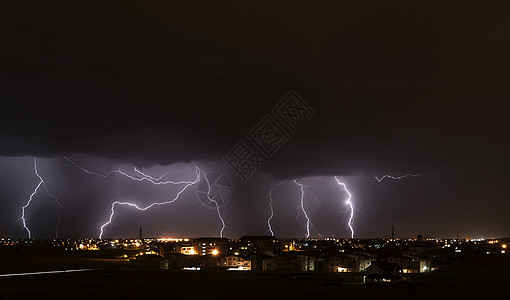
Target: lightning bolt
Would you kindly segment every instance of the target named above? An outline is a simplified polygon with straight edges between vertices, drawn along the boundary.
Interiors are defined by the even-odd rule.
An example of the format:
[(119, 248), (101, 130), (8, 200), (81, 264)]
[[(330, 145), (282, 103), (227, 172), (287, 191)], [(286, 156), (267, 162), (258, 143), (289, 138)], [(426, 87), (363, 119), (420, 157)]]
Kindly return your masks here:
[[(57, 204), (58, 207), (63, 208), (63, 207), (58, 200), (56, 196), (50, 193), (43, 178), (39, 174), (37, 166), (37, 160), (34, 156), (34, 173), (39, 178), (39, 182), (34, 190), (31, 194), (26, 204), (22, 208), (21, 217), (16, 221), (21, 221), (24, 228), (28, 234), (28, 238), (30, 239), (32, 235), (26, 223), (26, 218), (25, 214), (26, 210), (30, 205), (34, 197), (42, 186), (45, 190), (47, 195), (53, 198)], [(57, 214), (56, 237), (58, 237), (58, 231), (60, 220), (60, 216), (61, 215)]]
[(272, 229), (271, 222), (272, 218), (274, 217), (274, 213), (273, 206), (272, 207), (273, 201), (272, 194), (276, 187), (282, 184), (284, 182), (278, 182), (280, 183), (276, 183), (272, 188), (269, 194), (269, 198), (270, 200), (269, 205), (271, 214), (267, 221), (268, 227), (269, 230), (272, 236), (274, 236), (274, 233)]
[(355, 237), (354, 236), (354, 230), (353, 226), (354, 216), (354, 208), (353, 204), (351, 200), (352, 196), (350, 192), (348, 191), (346, 186), (345, 183), (340, 182), (340, 180), (335, 175), (335, 179), (339, 185), (341, 185), (345, 191), (348, 195), (348, 198), (345, 203), (349, 206), (350, 214), (349, 220), (348, 223), (348, 227), (350, 228), (351, 234), (351, 238)]
[(201, 170), (196, 166), (196, 179), (188, 183), (176, 194), (174, 198), (168, 201), (162, 202), (155, 202), (145, 207), (140, 207), (133, 203), (116, 201), (112, 203), (111, 208), (111, 213), (108, 222), (107, 222), (101, 226), (100, 231), (99, 239), (102, 239), (104, 232), (104, 228), (108, 225), (112, 223), (113, 217), (115, 213), (115, 205), (130, 206), (135, 208), (138, 210), (145, 211), (149, 209), (154, 206), (157, 206), (169, 204), (175, 202), (184, 191), (190, 186), (195, 184), (199, 182), (200, 178), (200, 174)]
[(135, 167), (134, 170), (137, 173), (143, 176), (144, 177), (148, 178), (154, 181), (159, 181), (169, 173), (169, 171), (168, 171), (159, 177), (157, 178), (155, 178), (142, 172)]
[(225, 223), (223, 218), (222, 218), (218, 202), (210, 197), (211, 187), (209, 180), (205, 171), (199, 169), (204, 175), (203, 177), (205, 180), (207, 184), (208, 188), (207, 196), (208, 200), (214, 203), (215, 204), (218, 217), (220, 220), (222, 224), (222, 227), (220, 231), (220, 237), (223, 238), (223, 232), (225, 228)]
[(307, 220), (306, 225), (307, 232), (305, 237), (308, 238), (310, 235), (310, 220), (306, 211), (304, 207), (304, 186), (295, 179), (294, 178), (294, 182), (299, 186), (301, 191), (300, 204), (298, 207), (299, 209), (300, 207), (306, 219)]
[(142, 172), (135, 167), (134, 171), (143, 177), (137, 177), (126, 172), (120, 169), (114, 170), (106, 174), (105, 175), (90, 171), (81, 166), (70, 159), (64, 155), (64, 159), (65, 159), (78, 168), (84, 172), (90, 175), (94, 175), (100, 178), (105, 178), (105, 179), (114, 174), (119, 174), (124, 176), (132, 180), (140, 182), (147, 181), (155, 185), (162, 185), (173, 184), (171, 185), (188, 184), (193, 181), (170, 181), (172, 180), (166, 181), (159, 181), (169, 173), (167, 172), (158, 178), (155, 178)]
[(142, 177), (137, 177), (119, 169), (110, 172), (105, 175), (90, 171), (68, 158), (64, 156), (64, 158), (84, 172), (91, 175), (94, 175), (100, 178), (106, 178), (113, 174), (119, 174), (137, 182), (147, 181), (155, 185), (165, 185), (169, 184), (174, 185), (184, 185), (174, 198), (168, 201), (153, 203), (145, 207), (140, 207), (134, 203), (117, 201), (113, 202), (111, 208), (110, 220), (101, 226), (99, 238), (102, 239), (104, 232), (104, 228), (112, 222), (116, 206), (130, 206), (142, 211), (148, 210), (154, 206), (159, 206), (169, 204), (177, 201), (181, 193), (183, 193), (188, 187), (196, 184), (203, 178), (206, 180), (208, 188), (207, 196), (209, 201), (213, 202), (215, 205), (219, 220), (221, 221), (222, 227), (220, 231), (220, 237), (223, 237), (223, 233), (226, 226), (217, 201), (211, 198), (210, 194), (211, 192), (211, 186), (207, 176), (206, 172), (197, 167), (196, 167), (196, 179), (192, 181), (159, 181), (169, 173), (167, 172), (158, 178), (153, 177), (141, 171), (135, 167), (134, 171)]
[[(106, 223), (101, 226), (100, 231), (99, 239), (102, 239), (104, 232), (104, 228), (108, 225), (112, 223), (115, 212), (115, 207), (119, 205), (122, 206), (129, 206), (141, 211), (145, 211), (155, 206), (158, 206), (170, 204), (178, 200), (181, 194), (189, 187), (196, 184), (203, 178), (205, 179), (208, 186), (208, 191), (207, 196), (209, 200), (215, 204), (217, 213), (222, 225), (220, 232), (220, 237), (223, 237), (223, 233), (226, 226), (220, 210), (218, 202), (210, 197), (211, 187), (209, 180), (208, 180), (206, 172), (195, 166), (196, 170), (196, 176), (195, 180), (191, 181), (183, 181), (175, 183), (174, 184), (186, 183), (182, 189), (177, 193), (173, 199), (167, 201), (161, 202), (155, 202), (145, 207), (141, 207), (136, 204), (129, 202), (124, 202), (116, 201), (112, 203), (111, 208), (111, 213), (109, 219)], [(152, 179), (148, 181), (152, 181)]]
[(403, 179), (409, 177), (417, 177), (421, 174), (407, 174), (400, 176), (396, 177), (389, 175), (385, 175), (379, 178), (380, 177), (374, 177), (379, 183), (383, 181), (386, 177), (387, 178), (395, 180), (398, 180)]
[(196, 179), (192, 181), (159, 181), (169, 173), (167, 172), (158, 178), (156, 178), (144, 173), (135, 167), (134, 171), (142, 177), (137, 177), (119, 169), (112, 171), (105, 175), (90, 171), (66, 157), (63, 157), (75, 166), (86, 173), (92, 175), (102, 178), (106, 178), (113, 174), (120, 174), (132, 180), (140, 182), (147, 181), (155, 185), (165, 185), (169, 184), (174, 185), (184, 185), (174, 198), (168, 201), (160, 202), (155, 202), (145, 207), (140, 207), (133, 203), (116, 201), (112, 203), (110, 217), (108, 221), (100, 227), (100, 238), (101, 240), (104, 233), (104, 228), (112, 222), (115, 211), (115, 207), (120, 205), (133, 207), (139, 210), (144, 211), (156, 206), (164, 205), (172, 203), (178, 200), (180, 196), (189, 186), (197, 184), (203, 177), (206, 181), (208, 188), (207, 196), (208, 200), (214, 203), (219, 220), (221, 221), (222, 227), (220, 231), (220, 237), (223, 237), (223, 233), (226, 226), (223, 218), (221, 214), (220, 207), (217, 201), (210, 197), (211, 190), (211, 186), (207, 176), (206, 172), (197, 167), (196, 168)]

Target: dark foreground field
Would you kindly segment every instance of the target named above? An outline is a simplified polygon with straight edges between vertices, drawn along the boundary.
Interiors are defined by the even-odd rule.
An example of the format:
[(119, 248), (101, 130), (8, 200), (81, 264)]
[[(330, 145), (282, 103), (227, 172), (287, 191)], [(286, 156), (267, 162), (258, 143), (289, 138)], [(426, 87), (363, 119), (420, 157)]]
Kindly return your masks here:
[(97, 270), (73, 273), (35, 275), (12, 277), (0, 277), (0, 299), (16, 299), (81, 298), (110, 299), (150, 297), (156, 299), (433, 299), (510, 299), (510, 257), (493, 256), (491, 257), (477, 257), (443, 269), (427, 276), (418, 278), (413, 281), (392, 286), (376, 287), (353, 283), (336, 286), (323, 285), (322, 279), (307, 275), (301, 279), (291, 279), (280, 274), (261, 273), (139, 271), (127, 268), (125, 263), (85, 257), (6, 258), (0, 258), (0, 274), (21, 272), (81, 268), (98, 268)]

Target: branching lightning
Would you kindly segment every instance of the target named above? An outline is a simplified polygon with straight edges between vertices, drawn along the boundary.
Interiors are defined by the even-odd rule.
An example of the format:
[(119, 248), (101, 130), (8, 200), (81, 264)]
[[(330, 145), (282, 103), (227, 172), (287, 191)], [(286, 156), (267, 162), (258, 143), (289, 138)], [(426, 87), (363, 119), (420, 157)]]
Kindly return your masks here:
[(190, 186), (195, 184), (199, 182), (200, 178), (201, 170), (196, 166), (196, 179), (188, 183), (176, 194), (174, 198), (168, 201), (162, 202), (155, 202), (149, 205), (144, 207), (140, 207), (136, 204), (128, 202), (124, 202), (116, 201), (112, 203), (111, 208), (111, 213), (108, 222), (107, 222), (101, 226), (99, 237), (101, 240), (104, 232), (104, 228), (112, 222), (115, 211), (115, 206), (118, 205), (125, 206), (125, 205), (133, 207), (139, 210), (144, 211), (149, 209), (154, 206), (157, 206), (169, 204), (175, 202), (184, 191)]
[(133, 171), (142, 177), (140, 177), (128, 173), (120, 169), (112, 171), (105, 175), (94, 172), (88, 170), (66, 157), (63, 157), (75, 166), (86, 173), (92, 175), (102, 178), (106, 178), (113, 174), (120, 174), (132, 180), (140, 182), (145, 181), (152, 183), (154, 185), (183, 185), (183, 186), (174, 197), (170, 200), (162, 202), (155, 202), (145, 207), (141, 207), (134, 203), (117, 201), (113, 202), (111, 206), (111, 213), (108, 222), (107, 222), (101, 226), (99, 238), (102, 239), (105, 227), (110, 224), (111, 224), (115, 213), (115, 206), (129, 206), (141, 211), (145, 211), (155, 206), (170, 204), (178, 200), (181, 194), (189, 187), (198, 183), (202, 178), (206, 181), (208, 188), (207, 196), (208, 200), (214, 203), (218, 217), (222, 225), (220, 232), (220, 237), (223, 237), (223, 233), (226, 227), (225, 222), (221, 214), (220, 207), (217, 201), (211, 198), (211, 186), (207, 176), (206, 172), (197, 167), (196, 167), (196, 178), (191, 181), (162, 181), (160, 180), (168, 174), (168, 171), (158, 178), (153, 177), (141, 171), (135, 167)]
[(421, 174), (407, 174), (400, 176), (396, 177), (391, 175), (385, 175), (379, 178), (380, 177), (374, 177), (378, 182), (382, 182), (385, 178), (393, 179), (394, 180), (398, 180), (403, 179), (409, 177), (417, 177)]
[(307, 232), (305, 237), (308, 238), (310, 235), (310, 220), (306, 211), (304, 207), (304, 186), (295, 179), (294, 178), (294, 182), (299, 186), (301, 191), (300, 204), (298, 207), (298, 208), (300, 207), (306, 219), (307, 220), (306, 225)]
[(106, 178), (113, 174), (114, 173), (120, 173), (117, 171), (112, 171), (105, 175), (100, 174), (95, 172), (90, 171), (84, 168), (67, 157), (65, 156), (62, 157), (78, 168), (84, 172), (90, 175), (94, 175), (101, 178)]
[(159, 177), (157, 178), (155, 178), (142, 172), (135, 167), (134, 170), (137, 173), (154, 181), (156, 181), (158, 182), (170, 172), (168, 171)]
[(155, 178), (142, 172), (135, 167), (134, 171), (143, 177), (137, 177), (119, 169), (110, 172), (105, 175), (90, 171), (81, 166), (70, 159), (68, 157), (64, 156), (65, 159), (78, 168), (87, 174), (94, 175), (100, 178), (107, 178), (113, 174), (120, 174), (128, 178), (138, 182), (147, 181), (155, 185), (162, 185), (173, 184), (171, 185), (188, 184), (193, 181), (177, 181), (179, 182), (171, 181), (160, 181), (163, 177), (167, 175), (168, 172), (164, 174), (158, 178)]
[[(217, 213), (222, 225), (220, 232), (220, 237), (223, 237), (223, 233), (225, 228), (225, 222), (221, 215), (219, 205), (216, 200), (215, 200), (210, 197), (211, 187), (207, 175), (204, 171), (197, 167), (196, 168), (196, 176), (195, 180), (191, 181), (184, 181), (176, 182), (168, 181), (164, 184), (172, 183), (176, 185), (180, 184), (185, 183), (184, 187), (170, 200), (162, 202), (155, 202), (145, 207), (141, 207), (136, 204), (129, 202), (124, 202), (116, 201), (112, 203), (111, 208), (111, 213), (109, 219), (106, 223), (101, 226), (99, 238), (101, 239), (104, 233), (104, 229), (107, 225), (111, 224), (115, 213), (115, 207), (119, 205), (122, 206), (128, 206), (133, 207), (141, 211), (145, 211), (155, 206), (158, 206), (170, 204), (178, 200), (181, 194), (189, 187), (198, 183), (202, 178), (206, 180), (208, 187), (208, 191), (207, 196), (209, 200), (215, 204)], [(153, 179), (148, 180), (156, 184), (158, 183), (153, 181)], [(132, 179), (137, 180), (134, 177), (126, 176)]]
[(269, 194), (269, 198), (270, 200), (269, 205), (271, 214), (267, 221), (268, 227), (269, 230), (272, 236), (274, 236), (274, 233), (272, 229), (271, 222), (272, 218), (274, 217), (274, 213), (273, 206), (272, 207), (273, 201), (272, 194), (276, 187), (282, 184), (284, 182), (278, 182), (280, 183), (276, 183), (272, 188)]
[[(26, 223), (26, 219), (25, 214), (26, 210), (30, 205), (34, 197), (42, 186), (45, 190), (47, 195), (48, 195), (54, 199), (58, 206), (58, 207), (63, 208), (63, 207), (58, 200), (58, 198), (54, 195), (50, 193), (43, 178), (42, 177), (38, 172), (37, 165), (37, 160), (34, 156), (34, 171), (35, 175), (39, 178), (39, 182), (34, 190), (31, 194), (26, 204), (22, 207), (22, 211), (21, 216), (18, 220), (19, 222), (21, 219), (24, 229), (27, 231), (29, 240), (31, 237), (31, 232), (28, 227)], [(58, 232), (60, 220), (60, 216), (61, 215), (57, 214), (56, 237), (58, 237)]]
[(345, 203), (349, 206), (350, 214), (349, 220), (348, 223), (348, 227), (350, 228), (351, 234), (351, 238), (355, 237), (354, 236), (354, 229), (353, 225), (354, 217), (354, 208), (353, 204), (351, 200), (352, 196), (350, 192), (348, 191), (346, 186), (345, 183), (340, 182), (340, 180), (335, 175), (335, 179), (339, 185), (341, 185), (345, 191), (348, 195), (348, 198)]
[(206, 171), (201, 170), (197, 168), (204, 176), (203, 177), (205, 180), (208, 186), (208, 190), (207, 194), (208, 200), (214, 203), (216, 207), (216, 212), (217, 210), (218, 217), (221, 221), (222, 225), (222, 227), (220, 231), (220, 235), (221, 239), (223, 236), (223, 232), (225, 228), (225, 223), (223, 218), (222, 218), (218, 202), (210, 197), (211, 187), (210, 183), (205, 172)]

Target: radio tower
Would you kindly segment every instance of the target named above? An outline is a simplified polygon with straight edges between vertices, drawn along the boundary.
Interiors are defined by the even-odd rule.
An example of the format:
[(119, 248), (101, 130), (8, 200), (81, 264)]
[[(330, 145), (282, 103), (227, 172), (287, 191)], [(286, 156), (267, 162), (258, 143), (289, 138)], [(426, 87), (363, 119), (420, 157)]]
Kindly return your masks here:
[(392, 223), (391, 234), (391, 239), (394, 240), (394, 227)]
[(139, 231), (139, 237), (140, 241), (143, 241), (142, 228), (142, 227), (140, 224)]

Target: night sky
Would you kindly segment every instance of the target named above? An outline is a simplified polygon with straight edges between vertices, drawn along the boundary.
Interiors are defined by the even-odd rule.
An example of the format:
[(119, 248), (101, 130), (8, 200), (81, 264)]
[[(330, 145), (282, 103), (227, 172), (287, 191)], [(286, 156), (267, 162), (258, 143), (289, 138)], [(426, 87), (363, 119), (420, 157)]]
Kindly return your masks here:
[[(299, 213), (300, 188), (293, 179), (305, 185), (304, 203), (311, 222), (310, 237), (349, 237), (347, 194), (336, 182), (334, 176), (345, 182), (354, 203), (355, 237), (390, 237), (392, 223), (397, 236), (413, 237), (419, 234), (429, 237), (497, 237), (510, 236), (508, 117), (508, 90), (510, 62), (510, 2), (465, 1), (414, 3), (406, 1), (263, 2), (143, 1), (88, 1), (74, 4), (67, 1), (18, 1), (0, 4), (0, 237), (27, 237), (18, 217), (39, 181), (34, 172), (33, 157), (37, 157), (38, 169), (50, 192), (57, 197), (63, 209), (41, 188), (26, 211), (27, 224), (35, 238), (54, 238), (59, 214), (59, 237), (98, 237), (101, 225), (108, 221), (113, 201), (130, 201), (141, 205), (170, 200), (180, 189), (175, 186), (156, 186), (146, 181), (138, 182), (116, 173), (104, 179), (84, 172), (63, 157), (101, 175), (119, 169), (133, 174), (135, 167), (150, 175), (176, 181), (196, 179), (195, 165), (209, 174), (223, 174), (233, 186), (229, 201), (219, 208), (226, 223), (225, 237), (268, 234), (269, 193), (275, 183), (283, 182), (273, 190), (273, 230), (277, 237), (304, 237), (307, 225), (303, 213)], [(128, 207), (118, 207), (112, 224), (105, 228), (105, 237), (136, 237), (141, 224), (147, 236), (218, 236), (221, 225), (215, 209), (203, 204), (198, 197), (198, 184), (188, 188), (175, 203), (140, 212)], [(245, 183), (222, 159), (258, 125), (290, 90), (296, 91), (314, 111), (313, 115), (300, 120), (287, 139)], [(374, 176), (410, 174), (419, 176), (378, 182)]]

